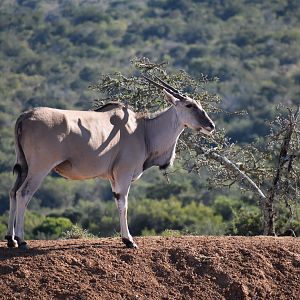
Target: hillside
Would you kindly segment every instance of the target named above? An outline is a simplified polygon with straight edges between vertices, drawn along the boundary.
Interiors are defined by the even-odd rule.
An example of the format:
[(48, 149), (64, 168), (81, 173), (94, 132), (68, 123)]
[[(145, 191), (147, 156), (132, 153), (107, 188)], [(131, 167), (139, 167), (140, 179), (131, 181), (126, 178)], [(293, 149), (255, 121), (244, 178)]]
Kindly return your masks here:
[[(274, 119), (274, 107), (280, 103), (284, 105), (299, 103), (300, 63), (300, 9), (299, 0), (256, 1), (242, 0), (137, 0), (76, 0), (72, 1), (2, 0), (0, 4), (0, 183), (0, 237), (6, 233), (9, 203), (8, 191), (14, 180), (12, 170), (15, 160), (13, 130), (14, 123), (20, 112), (38, 106), (46, 106), (70, 109), (90, 109), (95, 98), (106, 98), (103, 94), (92, 91), (89, 86), (99, 80), (100, 75), (118, 72), (124, 74), (139, 75), (129, 62), (135, 57), (147, 57), (154, 62), (168, 61), (168, 73), (173, 74), (181, 68), (196, 78), (201, 78), (202, 74), (220, 78), (219, 82), (205, 85), (205, 90), (221, 95), (223, 107), (228, 111), (247, 110), (248, 114), (243, 116), (213, 112), (209, 114), (215, 122), (218, 131), (226, 128), (229, 138), (239, 144), (248, 144), (258, 136), (265, 137), (268, 131), (265, 121)], [(157, 170), (150, 170), (131, 188), (129, 204), (129, 221), (134, 235), (161, 234), (165, 229), (178, 230), (188, 234), (213, 235), (224, 234), (261, 235), (261, 213), (256, 201), (251, 195), (241, 194), (233, 188), (207, 191), (205, 169), (200, 176), (182, 171), (180, 165), (170, 172), (170, 185)], [(71, 223), (78, 224), (98, 236), (113, 236), (119, 229), (118, 215), (113, 199), (109, 183), (97, 180), (86, 182), (69, 182), (53, 174), (47, 177), (29, 205), (26, 217), (25, 239), (56, 239)], [(277, 233), (284, 233), (288, 228), (300, 229), (299, 206), (291, 219), (284, 204), (277, 214), (281, 219), (278, 223)], [(290, 198), (294, 201), (300, 201), (295, 197)]]
[(140, 249), (134, 250), (124, 248), (117, 238), (86, 240), (30, 241), (31, 249), (27, 252), (5, 248), (4, 242), (0, 242), (0, 280), (1, 298), (12, 299), (166, 299), (299, 299), (300, 289), (300, 238), (250, 237), (192, 237), (163, 238), (159, 237), (137, 238)]

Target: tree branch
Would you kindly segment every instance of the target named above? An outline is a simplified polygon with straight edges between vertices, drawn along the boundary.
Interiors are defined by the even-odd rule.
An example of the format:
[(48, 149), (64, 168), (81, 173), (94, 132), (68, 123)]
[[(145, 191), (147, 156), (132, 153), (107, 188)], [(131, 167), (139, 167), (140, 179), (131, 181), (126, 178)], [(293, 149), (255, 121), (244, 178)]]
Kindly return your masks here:
[(214, 150), (206, 151), (201, 147), (197, 148), (199, 152), (199, 153), (196, 154), (202, 154), (208, 158), (212, 159), (218, 162), (234, 173), (236, 177), (236, 179), (241, 185), (246, 187), (249, 191), (250, 190), (257, 195), (260, 201), (261, 206), (266, 198), (266, 196), (265, 195), (252, 179), (243, 172), (232, 162), (226, 157), (215, 152)]

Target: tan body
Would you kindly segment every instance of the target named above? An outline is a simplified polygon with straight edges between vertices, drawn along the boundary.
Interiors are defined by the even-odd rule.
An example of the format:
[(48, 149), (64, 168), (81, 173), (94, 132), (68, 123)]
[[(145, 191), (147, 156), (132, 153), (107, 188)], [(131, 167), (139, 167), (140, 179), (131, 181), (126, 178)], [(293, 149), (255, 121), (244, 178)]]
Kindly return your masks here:
[[(28, 165), (36, 164), (51, 167), (63, 176), (70, 179), (80, 180), (97, 177), (113, 179), (113, 171), (116, 166), (116, 162), (119, 162), (118, 168), (122, 168), (122, 162), (127, 165), (123, 165), (128, 169), (128, 165), (134, 165), (132, 172), (137, 173), (142, 172), (143, 164), (145, 157), (145, 145), (142, 137), (144, 129), (142, 120), (136, 121), (135, 113), (126, 108), (115, 105), (109, 105), (111, 110), (103, 112), (85, 111), (76, 111), (60, 110), (49, 108), (39, 108), (25, 114), (22, 124), (22, 133), (20, 143), (25, 155)], [(141, 162), (138, 165), (134, 164), (137, 160)]]
[(127, 200), (131, 182), (141, 176), (144, 170), (152, 166), (157, 166), (165, 168), (172, 164), (175, 157), (176, 144), (180, 134), (186, 126), (208, 133), (214, 130), (214, 125), (200, 105), (196, 104), (191, 98), (181, 102), (165, 91), (168, 100), (174, 105), (152, 118), (141, 118), (131, 110), (120, 104), (115, 103), (106, 105), (96, 111), (80, 111), (62, 110), (50, 108), (38, 108), (24, 113), (18, 118), (15, 128), (15, 136), (17, 160), (14, 170), (18, 175), (17, 179), (10, 192), (10, 209), (7, 238), (9, 247), (15, 246), (16, 242), (21, 246), (26, 246), (24, 239), (24, 216), (25, 208), (47, 174), (52, 170), (69, 179), (80, 180), (97, 177), (105, 178), (110, 181), (119, 212), (121, 233), (122, 238), (127, 247), (137, 247), (128, 231), (127, 218)]

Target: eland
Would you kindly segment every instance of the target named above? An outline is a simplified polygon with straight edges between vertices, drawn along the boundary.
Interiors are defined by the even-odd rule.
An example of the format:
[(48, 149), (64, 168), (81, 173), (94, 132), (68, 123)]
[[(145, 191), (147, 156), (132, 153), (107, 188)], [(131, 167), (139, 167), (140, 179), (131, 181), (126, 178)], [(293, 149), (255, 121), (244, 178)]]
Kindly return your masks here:
[(144, 76), (146, 80), (163, 91), (167, 102), (172, 105), (151, 118), (146, 116), (142, 117), (120, 103), (109, 103), (94, 111), (83, 111), (63, 110), (44, 107), (36, 108), (21, 114), (15, 123), (15, 139), (16, 163), (13, 170), (17, 175), (16, 181), (10, 191), (10, 208), (7, 233), (6, 237), (8, 247), (18, 247), (22, 249), (27, 249), (27, 245), (24, 239), (24, 215), (26, 207), (48, 173), (53, 170), (66, 178), (74, 180), (81, 180), (98, 177), (109, 179), (119, 213), (121, 238), (124, 244), (129, 248), (137, 248), (128, 228), (127, 218), (128, 196), (131, 183), (140, 177), (145, 170), (153, 166), (157, 166), (162, 170), (173, 164), (175, 157), (175, 150), (178, 139), (185, 127), (210, 135), (214, 130), (215, 125), (200, 104), (188, 96), (184, 95), (174, 88), (157, 77), (158, 82)]

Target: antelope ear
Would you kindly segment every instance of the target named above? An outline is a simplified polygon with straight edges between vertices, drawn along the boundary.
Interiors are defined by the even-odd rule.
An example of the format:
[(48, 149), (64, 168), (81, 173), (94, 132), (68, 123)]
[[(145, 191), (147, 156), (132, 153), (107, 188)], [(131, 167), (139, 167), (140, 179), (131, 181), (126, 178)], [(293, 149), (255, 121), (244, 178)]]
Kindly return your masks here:
[(163, 90), (163, 91), (165, 95), (165, 99), (170, 103), (174, 105), (176, 105), (178, 101), (181, 101), (175, 97), (164, 89)]

